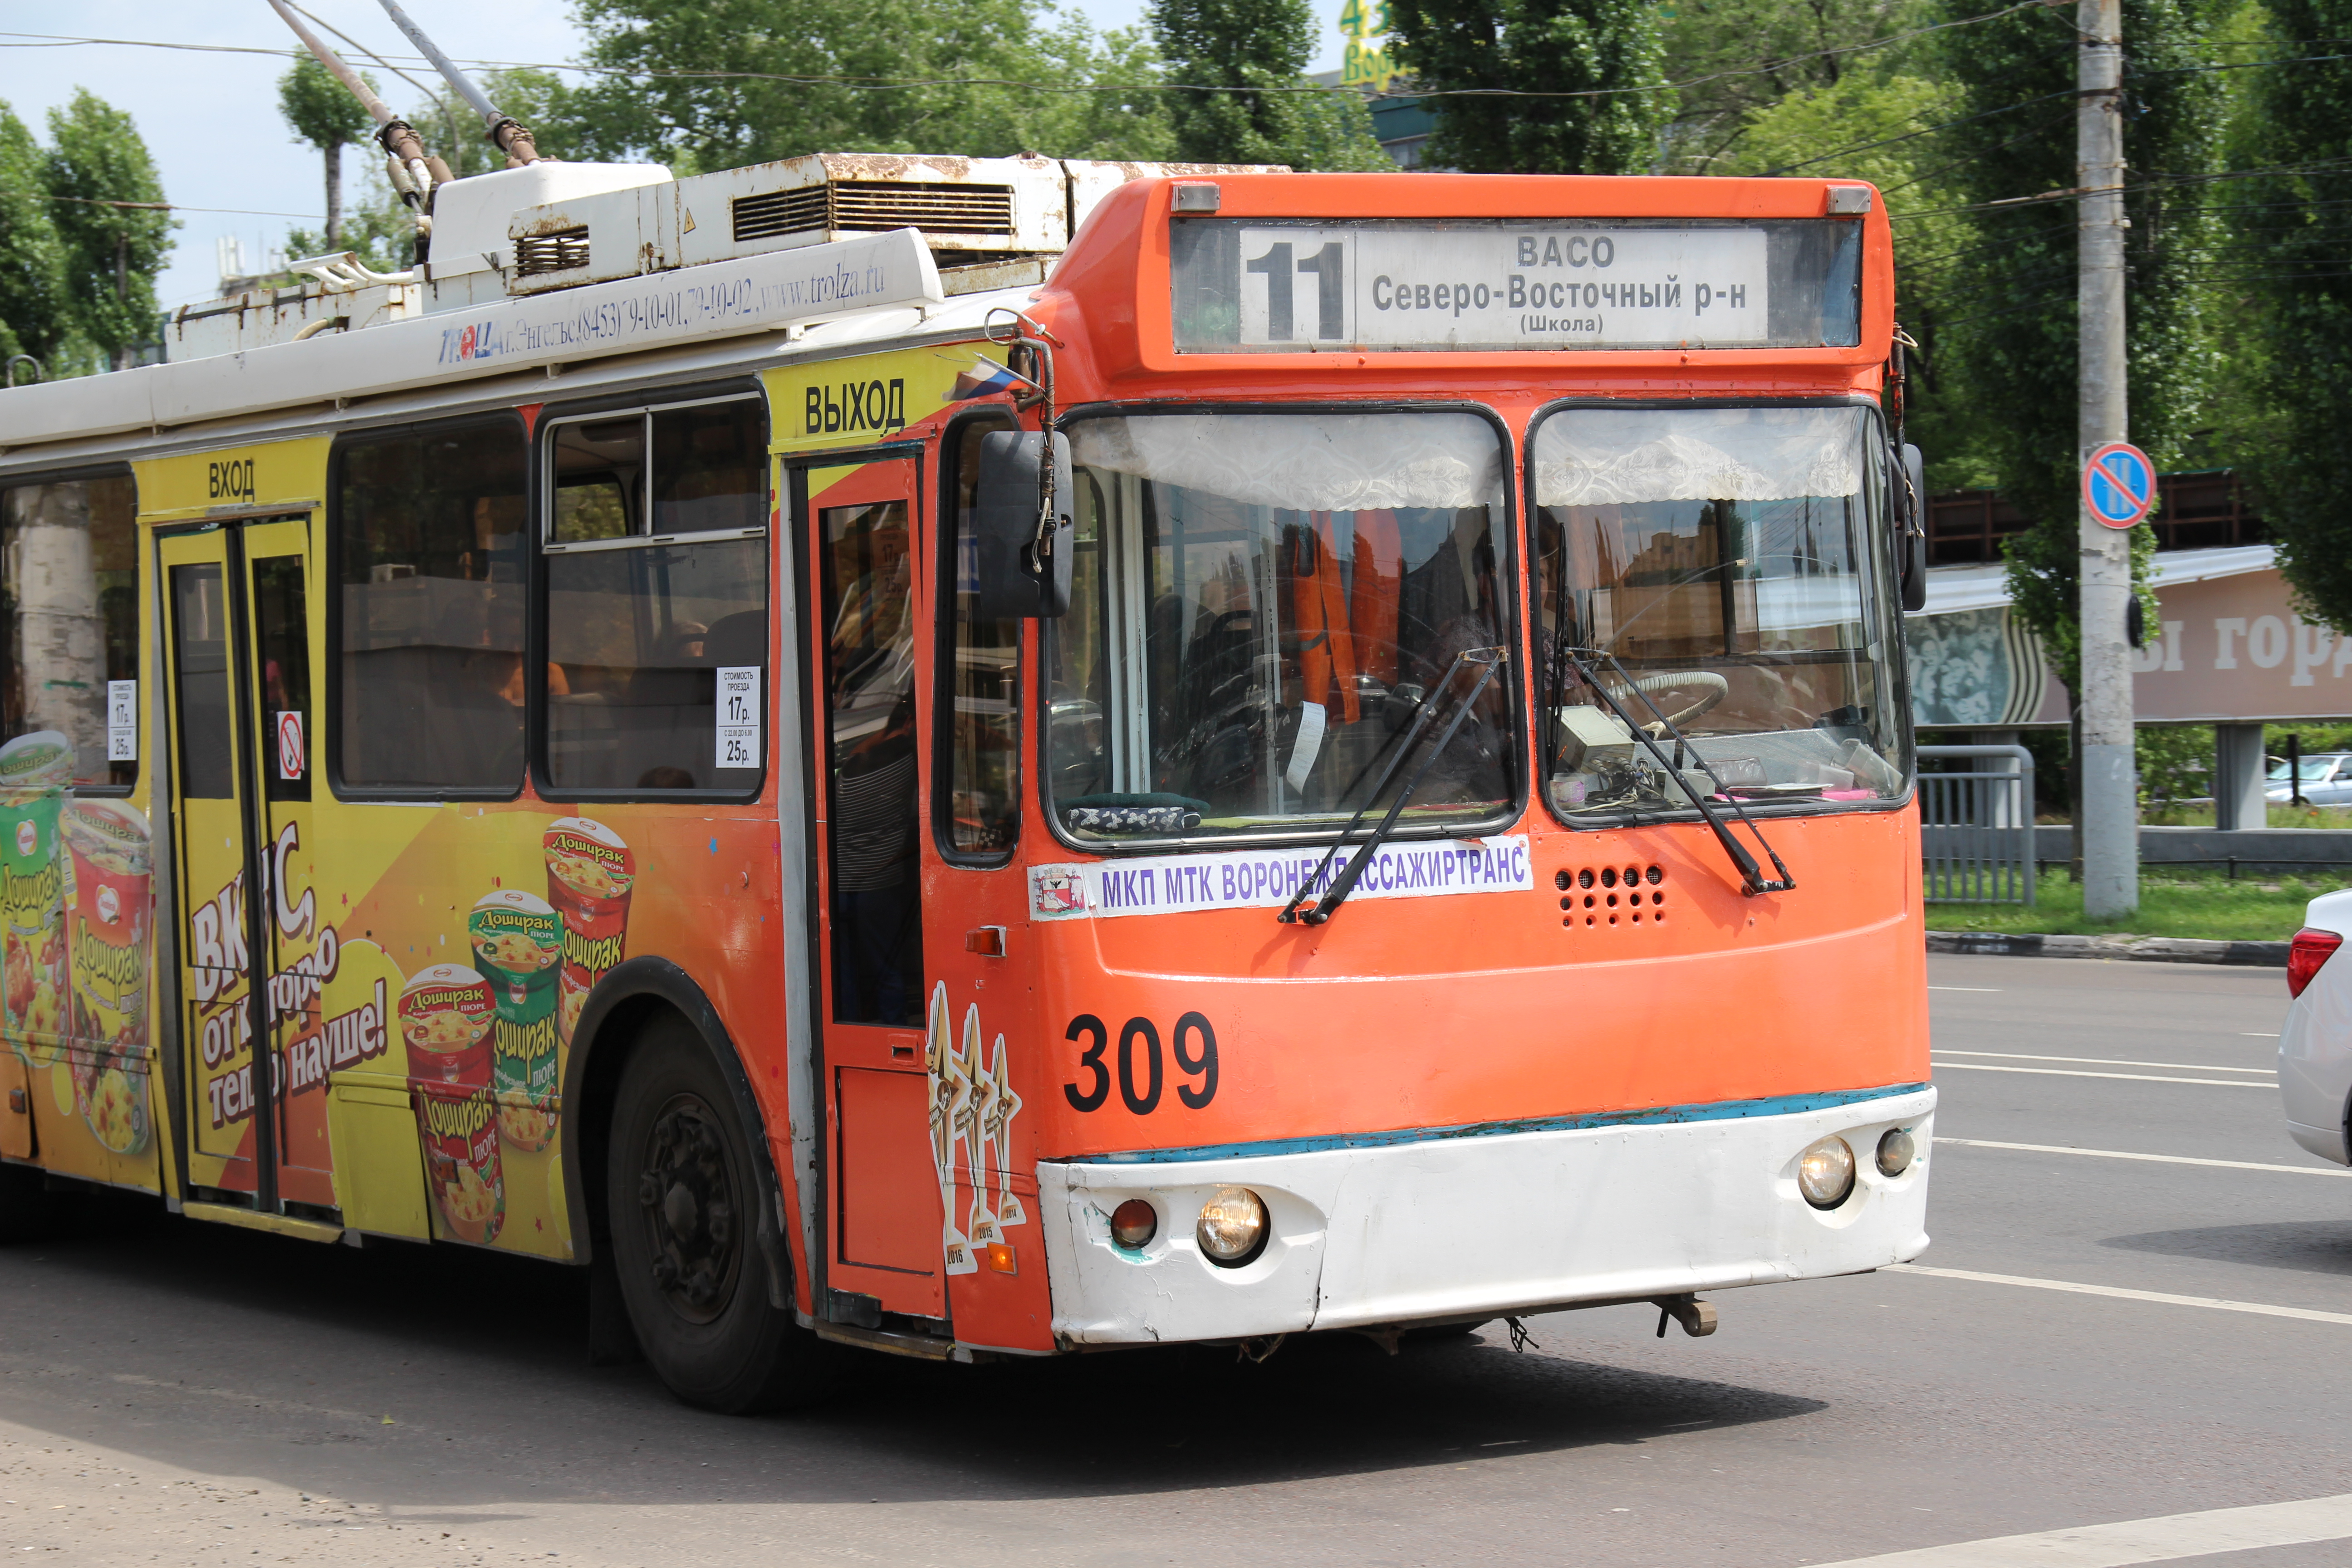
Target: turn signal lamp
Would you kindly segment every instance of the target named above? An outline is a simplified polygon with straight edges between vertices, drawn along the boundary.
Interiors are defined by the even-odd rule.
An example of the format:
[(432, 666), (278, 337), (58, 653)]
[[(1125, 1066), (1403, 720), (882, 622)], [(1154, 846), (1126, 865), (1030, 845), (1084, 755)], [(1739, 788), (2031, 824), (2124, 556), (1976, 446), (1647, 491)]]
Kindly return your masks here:
[(2299, 996), (2322, 967), (2343, 942), (2343, 937), (2337, 932), (2307, 927), (2299, 931), (2291, 941), (2286, 969), (2286, 977), (2291, 998)]
[(1141, 1249), (1156, 1237), (1158, 1220), (1157, 1211), (1149, 1201), (1139, 1198), (1130, 1198), (1118, 1205), (1111, 1216), (1110, 1228), (1113, 1239), (1119, 1247), (1129, 1249)]
[(1241, 1267), (1255, 1258), (1262, 1249), (1268, 1232), (1268, 1215), (1264, 1202), (1255, 1192), (1229, 1185), (1219, 1189), (1201, 1209), (1196, 1235), (1201, 1250), (1213, 1262), (1225, 1267)]
[(1804, 1150), (1798, 1163), (1797, 1183), (1806, 1202), (1817, 1208), (1826, 1210), (1837, 1208), (1853, 1190), (1856, 1161), (1851, 1148), (1842, 1137), (1831, 1136), (1817, 1141)]
[(1913, 1136), (1906, 1129), (1896, 1128), (1888, 1130), (1878, 1142), (1875, 1158), (1876, 1167), (1882, 1174), (1890, 1178), (1901, 1175), (1912, 1163), (1916, 1152), (1916, 1144)]

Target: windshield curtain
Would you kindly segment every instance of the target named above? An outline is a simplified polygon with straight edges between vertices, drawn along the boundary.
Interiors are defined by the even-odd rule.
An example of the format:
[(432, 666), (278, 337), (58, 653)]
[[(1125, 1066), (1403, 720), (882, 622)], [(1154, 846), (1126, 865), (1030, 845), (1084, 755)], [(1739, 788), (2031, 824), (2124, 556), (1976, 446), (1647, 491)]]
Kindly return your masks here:
[[(1546, 740), (1549, 799), (1564, 820), (1593, 824), (1694, 808), (1694, 794), (1812, 809), (1898, 799), (1907, 787), (1909, 742), (1894, 656), (1883, 513), (1885, 465), (1871, 411), (1853, 407), (1567, 408), (1544, 418), (1530, 442), (1542, 643), (1549, 666)], [(1671, 767), (1662, 766), (1558, 654), (1566, 647), (1598, 649), (1617, 660), (1601, 679), (1636, 724), (1661, 739)], [(1660, 721), (1670, 721), (1690, 742), (1681, 752)]]
[[(1347, 415), (1254, 411), (1088, 418), (1070, 426), (1076, 473), (1076, 555), (1072, 610), (1054, 626), (1047, 771), (1048, 809), (1076, 841), (1127, 844), (1336, 825), (1368, 802), (1417, 710), (1465, 650), (1509, 645), (1513, 593), (1501, 549), (1506, 463), (1496, 428), (1481, 416), (1449, 412)], [(1509, 682), (1493, 682), (1414, 794), (1400, 826), (1478, 822), (1511, 809), (1517, 772)], [(1453, 714), (1432, 712), (1433, 737)]]

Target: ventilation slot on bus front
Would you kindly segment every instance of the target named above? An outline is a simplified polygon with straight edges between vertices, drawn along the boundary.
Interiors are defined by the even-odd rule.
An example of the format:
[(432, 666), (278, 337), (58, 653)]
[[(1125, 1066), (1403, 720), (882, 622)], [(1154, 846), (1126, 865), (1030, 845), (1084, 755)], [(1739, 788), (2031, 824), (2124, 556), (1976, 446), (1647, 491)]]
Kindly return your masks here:
[(803, 233), (856, 231), (884, 232), (911, 226), (929, 234), (1011, 236), (1013, 229), (1013, 191), (1009, 186), (866, 181), (836, 181), (738, 198), (732, 202), (733, 238), (739, 243)]
[(589, 230), (583, 226), (551, 233), (521, 237), (514, 241), (517, 274), (526, 277), (573, 269), (586, 266), (590, 260)]

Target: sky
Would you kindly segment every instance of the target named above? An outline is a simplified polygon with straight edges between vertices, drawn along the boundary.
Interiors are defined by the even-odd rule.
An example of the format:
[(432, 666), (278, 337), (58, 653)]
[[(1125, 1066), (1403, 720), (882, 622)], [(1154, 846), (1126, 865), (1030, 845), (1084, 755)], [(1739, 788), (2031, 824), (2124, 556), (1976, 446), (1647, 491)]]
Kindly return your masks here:
[[(84, 87), (133, 117), (159, 168), (168, 200), (186, 209), (158, 291), (167, 308), (215, 296), (218, 238), (239, 237), (250, 264), (299, 224), (315, 232), (323, 220), (323, 174), (318, 153), (293, 142), (277, 110), (276, 81), (289, 61), (279, 56), (89, 44), (48, 46), (26, 34), (282, 49), (294, 42), (265, 0), (0, 0), (0, 98), (45, 142), (46, 115)], [(402, 0), (408, 13), (443, 49), (457, 59), (556, 64), (576, 58), (581, 44), (566, 0)], [(420, 77), (412, 48), (374, 0), (302, 0), (305, 8)], [(1088, 0), (1066, 6), (1101, 28), (1140, 25), (1146, 0)], [(1343, 0), (1314, 0), (1317, 14), (1327, 16), (1313, 69), (1336, 68), (1341, 46), (1336, 20)], [(395, 109), (404, 109), (419, 96), (369, 66)], [(345, 150), (346, 196), (360, 188), (362, 152)]]

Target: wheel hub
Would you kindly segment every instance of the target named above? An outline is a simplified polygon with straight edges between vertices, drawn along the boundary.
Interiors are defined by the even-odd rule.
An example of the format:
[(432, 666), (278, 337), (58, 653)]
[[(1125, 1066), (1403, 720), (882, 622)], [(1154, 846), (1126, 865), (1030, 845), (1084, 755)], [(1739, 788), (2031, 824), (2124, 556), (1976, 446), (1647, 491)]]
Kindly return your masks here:
[(665, 1108), (651, 1129), (638, 1186), (638, 1198), (652, 1251), (652, 1280), (679, 1315), (704, 1323), (718, 1317), (730, 1300), (740, 1271), (740, 1248), (732, 1223), (735, 1196), (724, 1144), (710, 1110), (696, 1097), (683, 1095)]

